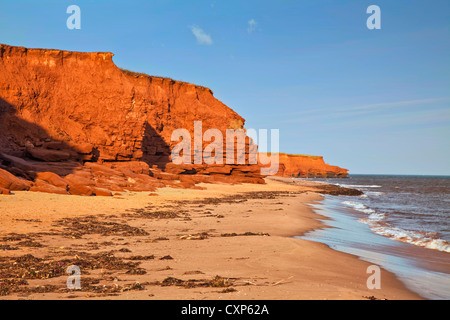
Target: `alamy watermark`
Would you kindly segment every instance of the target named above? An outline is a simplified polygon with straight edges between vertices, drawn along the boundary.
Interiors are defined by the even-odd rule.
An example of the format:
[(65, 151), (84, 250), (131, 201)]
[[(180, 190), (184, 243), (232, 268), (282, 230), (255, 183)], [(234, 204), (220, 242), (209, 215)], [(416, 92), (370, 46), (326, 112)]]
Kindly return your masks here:
[[(173, 164), (224, 164), (224, 158), (226, 164), (260, 164), (267, 167), (261, 167), (261, 175), (273, 175), (278, 172), (279, 164), (279, 129), (271, 129), (270, 154), (268, 151), (268, 129), (261, 129), (257, 131), (254, 129), (226, 129), (225, 134), (225, 140), (221, 130), (212, 128), (203, 132), (203, 128), (202, 121), (194, 121), (194, 137), (192, 138), (190, 131), (184, 128), (176, 129), (172, 132), (171, 141), (179, 143), (172, 150), (171, 157)], [(203, 142), (208, 142), (207, 146), (203, 148)], [(224, 139), (225, 141), (225, 150), (224, 147)]]
[[(67, 19), (66, 24), (67, 28), (70, 30), (78, 29), (77, 30), (81, 29), (81, 10), (79, 6), (75, 5), (71, 5), (67, 7), (66, 13), (71, 15)], [(372, 15), (366, 20), (366, 25), (369, 30), (377, 29), (377, 30), (381, 29), (381, 10), (379, 6), (375, 5), (371, 5), (367, 8), (366, 13)], [(249, 21), (250, 28), (254, 28), (256, 23), (253, 19)]]
[(66, 269), (66, 273), (70, 275), (67, 280), (66, 284), (68, 289), (73, 290), (80, 290), (81, 288), (81, 270), (78, 266), (74, 265), (71, 265)]
[(69, 30), (77, 29), (81, 29), (81, 10), (79, 6), (75, 5), (71, 5), (67, 8), (66, 13), (68, 14), (72, 14), (67, 18), (66, 25)]
[(381, 270), (379, 266), (375, 265), (372, 265), (367, 268), (367, 274), (371, 274), (368, 278), (366, 282), (367, 288), (371, 290), (376, 289), (381, 289)]
[(367, 20), (366, 24), (368, 29), (371, 30), (377, 29), (377, 30), (381, 29), (381, 10), (379, 6), (375, 5), (372, 5), (367, 8), (366, 13), (371, 15)]

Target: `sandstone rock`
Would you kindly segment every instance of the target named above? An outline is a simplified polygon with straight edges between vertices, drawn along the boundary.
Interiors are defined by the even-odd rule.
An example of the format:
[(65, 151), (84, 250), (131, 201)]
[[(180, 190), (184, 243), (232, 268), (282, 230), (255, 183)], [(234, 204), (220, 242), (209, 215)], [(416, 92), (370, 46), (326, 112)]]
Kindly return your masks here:
[(42, 148), (47, 149), (58, 150), (62, 150), (66, 148), (64, 143), (61, 141), (52, 141), (48, 142), (44, 142), (42, 145)]
[(339, 167), (326, 164), (321, 156), (297, 155), (279, 153), (279, 169), (275, 176), (290, 177), (313, 178), (318, 177), (323, 178), (346, 177), (348, 174), (348, 170)]
[(38, 181), (35, 185), (31, 186), (31, 187), (29, 191), (35, 192), (39, 192), (57, 194), (67, 195), (68, 193), (66, 188), (57, 187), (53, 185), (49, 184), (42, 180), (37, 179), (39, 180)]
[(101, 188), (95, 187), (92, 188), (96, 196), (108, 196), (108, 197), (112, 196), (112, 192), (109, 190)]
[(94, 186), (98, 188), (99, 188), (116, 192), (123, 192), (124, 190), (124, 188), (113, 184), (106, 184), (98, 183)]
[[(215, 98), (212, 91), (205, 87), (161, 77), (150, 76), (119, 69), (112, 61), (113, 54), (100, 52), (89, 53), (16, 47), (0, 44), (0, 159), (0, 168), (5, 168), (9, 176), (0, 171), (0, 187), (12, 190), (31, 188), (31, 181), (15, 178), (14, 174), (35, 181), (33, 189), (62, 191), (53, 188), (67, 189), (70, 194), (85, 195), (108, 194), (112, 191), (151, 191), (164, 186), (183, 188), (199, 188), (196, 183), (264, 183), (259, 164), (248, 165), (251, 151), (257, 147), (248, 137), (232, 146), (226, 146), (226, 130), (231, 129), (242, 130), (246, 121), (234, 111)], [(197, 134), (203, 134), (209, 129), (217, 129), (223, 134), (224, 150), (233, 151), (237, 160), (237, 149), (244, 151), (243, 158), (247, 164), (208, 165), (204, 163), (175, 165), (171, 160), (171, 151), (178, 142), (171, 139), (174, 129), (186, 128), (194, 142), (194, 121), (202, 121), (202, 127)], [(312, 161), (307, 163), (287, 157), (280, 167), (280, 174), (288, 176), (346, 176), (346, 170)], [(196, 153), (192, 147), (191, 158)], [(204, 141), (203, 148), (210, 143)]]
[(195, 173), (197, 172), (196, 168), (197, 166), (186, 164), (181, 164), (177, 165), (173, 163), (168, 163), (165, 167), (164, 171), (168, 173), (176, 174), (189, 173)]
[(18, 168), (26, 172), (34, 170), (34, 166), (29, 162), (21, 158), (10, 155), (0, 152), (0, 163), (4, 164), (5, 166)]
[(27, 148), (27, 153), (33, 158), (44, 161), (49, 162), (63, 161), (68, 160), (71, 158), (71, 154), (68, 152), (64, 151), (52, 150), (36, 148)]
[(5, 189), (0, 187), (0, 195), (9, 195), (11, 194), (10, 190)]
[(176, 183), (172, 185), (173, 188), (190, 189), (194, 189), (201, 190), (205, 189), (205, 188), (198, 186), (195, 185), (195, 183), (187, 181), (182, 182)]
[(125, 188), (125, 190), (130, 191), (156, 191), (157, 189), (157, 187), (152, 185), (142, 184), (136, 184), (129, 186)]
[(31, 141), (27, 140), (28, 141), (25, 141), (24, 145), (27, 149), (31, 149), (35, 147), (35, 146)]
[[(111, 189), (114, 186), (121, 188), (127, 187), (130, 183), (126, 177), (122, 176), (111, 176), (107, 177), (103, 176), (104, 177), (97, 177), (95, 185), (99, 186), (101, 185), (105, 187), (105, 185), (107, 189)], [(120, 191), (118, 190), (113, 190), (116, 191)]]
[(163, 180), (179, 180), (179, 176), (175, 174), (160, 172), (154, 172), (153, 175), (155, 178)]
[(205, 169), (201, 171), (201, 173), (206, 174), (224, 174), (226, 175), (230, 174), (233, 168), (229, 165), (224, 165), (220, 166), (216, 165), (212, 165), (205, 168)]
[(82, 166), (84, 165), (80, 162), (69, 160), (71, 161), (55, 162), (29, 161), (32, 163), (34, 172), (52, 172), (64, 178), (70, 174), (76, 174), (82, 172), (91, 172)]
[[(119, 69), (112, 61), (112, 53), (89, 53), (27, 48), (0, 45), (0, 103), (5, 111), (0, 119), (0, 146), (4, 151), (21, 152), (25, 147), (29, 156), (42, 161), (65, 161), (78, 157), (85, 161), (130, 162), (144, 162), (149, 166), (154, 165), (173, 174), (196, 173), (193, 165), (172, 166), (170, 161), (172, 147), (178, 143), (171, 140), (172, 133), (175, 129), (186, 128), (194, 139), (194, 121), (202, 121), (202, 133), (211, 128), (220, 130), (225, 137), (226, 129), (243, 129), (245, 120), (213, 96), (213, 92), (205, 87), (161, 77), (148, 76)], [(135, 167), (120, 165), (122, 173), (128, 175), (127, 170), (136, 171)], [(244, 147), (248, 148), (250, 139), (246, 139)], [(144, 167), (140, 174), (149, 169)], [(230, 172), (228, 167), (222, 172)]]
[(215, 180), (214, 179), (212, 176), (206, 175), (186, 175), (180, 174), (178, 177), (181, 182), (190, 182), (195, 184), (198, 183), (211, 183)]
[(2, 168), (6, 170), (15, 176), (18, 177), (25, 178), (23, 179), (27, 180), (31, 178), (27, 172), (23, 171), (23, 170), (16, 167), (8, 167), (1, 165), (0, 164), (0, 168)]
[(79, 143), (74, 143), (70, 144), (73, 148), (75, 150), (79, 153), (82, 154), (91, 154), (94, 148), (94, 146), (90, 143), (86, 142), (83, 142)]
[(78, 171), (74, 173), (67, 175), (64, 179), (70, 183), (68, 184), (75, 185), (79, 185), (92, 186), (96, 184), (91, 173), (87, 171)]
[(0, 169), (0, 187), (6, 189), (13, 191), (18, 191), (29, 190), (32, 182), (21, 179), (20, 179), (15, 176), (7, 171), (2, 169)]
[(123, 173), (122, 173), (107, 166), (95, 163), (89, 162), (88, 162), (84, 164), (86, 168), (90, 168), (92, 173), (97, 176), (101, 175), (106, 176), (123, 176)]
[(69, 187), (69, 194), (74, 195), (87, 196), (91, 196), (95, 195), (94, 190), (90, 187), (85, 185), (75, 184), (70, 184)]
[(149, 165), (147, 163), (140, 161), (129, 161), (125, 162), (110, 162), (103, 164), (113, 169), (118, 171), (127, 176), (133, 176), (137, 174), (143, 174), (148, 175), (150, 171)]
[(68, 181), (62, 178), (58, 175), (52, 172), (40, 172), (36, 174), (38, 179), (42, 180), (46, 182), (51, 185), (67, 190), (69, 183)]

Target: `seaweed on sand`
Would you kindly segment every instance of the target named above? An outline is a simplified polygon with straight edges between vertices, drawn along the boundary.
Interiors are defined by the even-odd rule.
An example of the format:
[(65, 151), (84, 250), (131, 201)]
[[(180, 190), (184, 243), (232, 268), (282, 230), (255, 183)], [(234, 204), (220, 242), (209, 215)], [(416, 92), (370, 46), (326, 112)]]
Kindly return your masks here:
[(160, 282), (155, 282), (151, 284), (165, 287), (163, 286), (177, 286), (186, 288), (207, 287), (225, 288), (229, 287), (233, 284), (235, 279), (226, 278), (216, 275), (213, 279), (209, 280), (201, 279), (199, 280), (195, 279), (183, 280), (176, 278), (172, 277), (168, 277), (164, 279), (164, 280)]
[(68, 218), (57, 221), (57, 225), (64, 227), (63, 235), (67, 237), (80, 239), (83, 235), (90, 234), (99, 234), (103, 236), (115, 235), (126, 236), (144, 236), (149, 234), (145, 230), (125, 224), (115, 222), (107, 221), (99, 221), (96, 217), (92, 216), (86, 216), (88, 217), (72, 218)]

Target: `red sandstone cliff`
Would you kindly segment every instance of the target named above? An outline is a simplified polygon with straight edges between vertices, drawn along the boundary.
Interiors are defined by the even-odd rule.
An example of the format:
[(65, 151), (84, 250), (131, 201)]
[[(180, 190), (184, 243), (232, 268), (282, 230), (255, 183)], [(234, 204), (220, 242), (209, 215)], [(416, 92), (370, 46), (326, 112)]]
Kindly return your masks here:
[(338, 178), (347, 177), (348, 173), (348, 170), (336, 166), (332, 166), (325, 163), (322, 156), (297, 155), (280, 153), (279, 156), (279, 169), (275, 176), (288, 177), (317, 178)]
[[(5, 45), (0, 45), (0, 170), (4, 169), (31, 182), (25, 182), (26, 188), (51, 189), (58, 177), (39, 177), (38, 173), (47, 172), (57, 173), (63, 180), (56, 184), (61, 193), (74, 191), (78, 185), (90, 186), (91, 192), (97, 185), (105, 189), (141, 189), (145, 186), (163, 186), (162, 182), (174, 185), (174, 181), (181, 181), (181, 186), (191, 186), (197, 182), (211, 182), (215, 181), (263, 183), (258, 165), (186, 165), (176, 166), (170, 163), (171, 148), (177, 143), (170, 140), (173, 129), (184, 128), (190, 131), (193, 139), (194, 121), (202, 120), (203, 132), (211, 127), (221, 130), (243, 128), (245, 120), (214, 97), (210, 89), (188, 83), (121, 70), (112, 61), (113, 53), (88, 53), (41, 49), (30, 49)], [(7, 174), (0, 171), (0, 188), (11, 189), (11, 179), (4, 183)], [(156, 184), (147, 178), (158, 179)], [(137, 183), (135, 175), (141, 175)], [(87, 161), (93, 165), (82, 165)]]
[[(245, 120), (214, 97), (211, 89), (166, 78), (150, 76), (119, 69), (112, 61), (113, 53), (89, 53), (17, 47), (0, 44), (0, 194), (9, 194), (11, 190), (26, 190), (79, 195), (110, 195), (114, 192), (154, 190), (165, 186), (183, 188), (194, 187), (198, 182), (263, 183), (259, 165), (249, 165), (249, 149), (255, 147), (248, 138), (244, 141), (246, 165), (234, 165), (224, 164), (212, 165), (202, 164), (176, 165), (171, 162), (171, 150), (178, 142), (171, 142), (171, 134), (175, 129), (186, 128), (194, 140), (194, 121), (202, 121), (202, 133), (211, 128), (219, 129), (224, 135), (224, 159), (226, 151), (225, 129), (242, 129)], [(280, 167), (277, 175), (288, 177), (345, 177), (348, 170), (326, 164), (321, 157), (280, 154)], [(231, 148), (235, 150), (243, 145), (238, 143)], [(191, 158), (196, 153), (192, 150)]]

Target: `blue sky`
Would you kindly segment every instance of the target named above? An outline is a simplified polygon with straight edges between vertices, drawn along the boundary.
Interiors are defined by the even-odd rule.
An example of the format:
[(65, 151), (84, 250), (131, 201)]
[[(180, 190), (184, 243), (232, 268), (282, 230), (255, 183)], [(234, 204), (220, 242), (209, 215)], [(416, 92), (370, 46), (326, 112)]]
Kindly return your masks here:
[[(109, 51), (115, 53), (114, 62), (120, 67), (153, 75), (165, 76), (209, 87), (214, 91), (215, 96), (244, 117), (248, 128), (280, 129), (280, 152), (323, 155), (328, 163), (349, 168), (351, 173), (404, 174), (450, 174), (450, 0), (373, 0), (233, 1), (229, 0), (189, 1), (42, 0), (36, 1), (17, 0), (0, 2), (0, 42), (12, 45), (82, 51)], [(81, 30), (68, 30), (66, 8), (73, 3), (81, 7)], [(368, 30), (366, 8), (373, 3), (381, 8), (381, 30)]]

